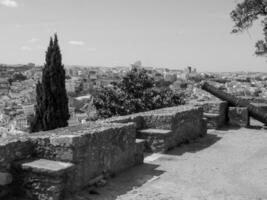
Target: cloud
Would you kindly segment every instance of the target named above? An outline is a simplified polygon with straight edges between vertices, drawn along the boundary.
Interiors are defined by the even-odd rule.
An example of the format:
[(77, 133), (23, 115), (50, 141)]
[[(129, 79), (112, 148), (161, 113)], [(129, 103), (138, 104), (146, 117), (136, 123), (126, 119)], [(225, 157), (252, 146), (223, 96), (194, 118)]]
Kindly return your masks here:
[(180, 36), (185, 34), (185, 31), (186, 30), (182, 29), (180, 30), (175, 34), (178, 36)]
[(23, 51), (31, 51), (33, 49), (31, 47), (27, 46), (22, 46), (20, 49)]
[(90, 52), (96, 52), (96, 49), (94, 48), (88, 48), (87, 50)]
[(229, 15), (227, 14), (223, 14), (215, 13), (213, 14), (207, 14), (208, 17), (216, 18), (222, 20), (229, 20), (230, 18), (230, 13)]
[(69, 41), (69, 44), (74, 45), (80, 46), (84, 46), (85, 44), (85, 42), (81, 41)]
[(41, 40), (37, 38), (33, 38), (27, 41), (30, 43), (35, 43)]
[(12, 0), (2, 0), (0, 3), (4, 6), (12, 8), (18, 7), (18, 3), (16, 1)]

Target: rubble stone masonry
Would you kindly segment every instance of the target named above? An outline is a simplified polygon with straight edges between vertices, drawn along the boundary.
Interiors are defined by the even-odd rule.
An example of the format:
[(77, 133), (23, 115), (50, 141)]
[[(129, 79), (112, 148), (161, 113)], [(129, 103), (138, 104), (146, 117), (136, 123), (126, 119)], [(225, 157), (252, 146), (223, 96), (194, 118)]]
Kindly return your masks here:
[[(30, 135), (25, 135), (21, 137), (16, 137), (0, 138), (0, 199), (9, 192), (13, 193), (24, 189), (25, 182), (30, 183), (29, 180), (40, 180), (39, 183), (30, 184), (32, 189), (25, 194), (30, 200), (31, 194), (37, 191), (47, 191), (40, 188), (48, 182), (55, 185), (56, 191), (71, 193), (75, 192), (86, 186), (94, 179), (102, 175), (118, 173), (128, 168), (138, 164), (142, 164), (144, 151), (143, 142), (138, 141), (136, 138), (137, 131), (144, 128), (154, 128), (171, 130), (172, 139), (168, 141), (168, 148), (174, 147), (184, 142), (197, 138), (206, 134), (206, 125), (203, 119), (203, 112), (202, 108), (194, 106), (179, 106), (125, 116), (112, 118), (80, 125), (67, 127), (45, 132), (40, 132)], [(57, 161), (74, 164), (71, 174), (64, 175), (64, 187), (61, 183), (61, 178), (53, 182), (50, 175), (41, 172), (37, 173), (23, 169), (21, 163), (25, 163), (35, 161), (42, 159), (46, 159), (52, 161)], [(57, 193), (59, 194), (50, 199), (56, 200), (63, 198), (65, 194)], [(38, 199), (46, 199), (47, 195), (39, 195)], [(56, 173), (55, 177), (63, 177), (58, 175)]]

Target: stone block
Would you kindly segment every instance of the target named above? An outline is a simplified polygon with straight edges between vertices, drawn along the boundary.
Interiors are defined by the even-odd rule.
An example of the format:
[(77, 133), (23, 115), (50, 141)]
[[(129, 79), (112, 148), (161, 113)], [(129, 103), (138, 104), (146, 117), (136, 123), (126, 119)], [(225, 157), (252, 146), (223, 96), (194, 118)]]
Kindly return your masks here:
[(143, 139), (136, 139), (135, 152), (135, 163), (136, 165), (141, 164), (142, 164), (144, 160), (144, 156), (145, 144), (147, 142)]
[(21, 190), (26, 194), (22, 195), (27, 199), (36, 200), (63, 200), (67, 192), (65, 187), (66, 177), (62, 176), (56, 176), (50, 177), (52, 176), (46, 176), (39, 174), (28, 172), (24, 172), (23, 175), (22, 186)]
[(43, 159), (39, 159), (34, 161), (20, 164), (16, 165), (19, 166), (20, 165), (20, 180), (17, 180), (23, 184), (16, 186), (25, 193), (26, 198), (30, 199), (39, 200), (59, 200), (63, 199), (65, 195), (68, 191), (67, 190), (67, 183), (74, 169), (74, 165), (71, 163), (66, 163), (62, 162)]
[(219, 114), (211, 113), (204, 113), (204, 117), (206, 118), (207, 124), (207, 128), (210, 129), (217, 129), (221, 127), (222, 126), (220, 118), (220, 115)]
[(170, 143), (169, 142), (171, 138), (171, 134), (172, 132), (171, 130), (157, 129), (146, 129), (138, 131), (137, 137), (145, 140), (146, 142), (146, 151), (151, 152), (163, 152), (167, 151), (170, 147)]
[(28, 170), (37, 173), (47, 174), (52, 175), (60, 175), (70, 170), (74, 167), (74, 164), (70, 163), (55, 161), (44, 159), (41, 159), (30, 162), (24, 163), (20, 167), (24, 170)]
[(12, 175), (10, 173), (4, 172), (0, 172), (0, 186), (10, 185), (8, 184), (12, 183)]
[(139, 130), (138, 133), (141, 135), (156, 135), (160, 137), (164, 137), (168, 135), (169, 134), (171, 134), (171, 130), (157, 129), (150, 128), (150, 129)]
[(248, 111), (246, 107), (229, 107), (228, 115), (229, 121), (229, 125), (241, 127), (245, 127), (249, 126), (249, 116)]
[(207, 118), (207, 128), (212, 129), (216, 129), (220, 128), (225, 125), (225, 124), (227, 120), (227, 111), (228, 103), (225, 101), (206, 101), (204, 102), (199, 102), (195, 103), (196, 106), (200, 106), (202, 107), (204, 112), (204, 116)]

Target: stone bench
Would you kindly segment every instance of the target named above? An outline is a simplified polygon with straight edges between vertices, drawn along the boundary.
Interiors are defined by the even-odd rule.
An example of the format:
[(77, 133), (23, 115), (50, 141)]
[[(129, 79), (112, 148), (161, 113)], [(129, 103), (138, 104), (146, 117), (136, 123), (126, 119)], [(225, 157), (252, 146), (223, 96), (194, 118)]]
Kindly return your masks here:
[(223, 123), (222, 122), (220, 114), (212, 113), (203, 113), (204, 118), (207, 120), (207, 128), (210, 129), (215, 129), (219, 128), (225, 124)]
[(205, 101), (203, 102), (199, 102), (193, 103), (197, 106), (201, 106), (203, 108), (204, 116), (207, 120), (207, 128), (210, 129), (215, 129), (220, 128), (226, 124), (227, 118), (227, 113), (228, 103), (225, 101)]
[(248, 110), (246, 107), (229, 107), (228, 115), (229, 121), (229, 125), (233, 126), (242, 127), (248, 127), (250, 123), (249, 115)]
[(74, 164), (70, 163), (56, 161), (43, 159), (39, 159), (34, 161), (21, 163), (17, 164), (21, 173), (19, 182), (22, 184), (18, 186), (23, 192), (27, 199), (42, 200), (59, 200), (63, 199), (66, 193), (66, 184), (69, 177), (71, 173), (74, 168)]
[(9, 192), (10, 194), (10, 189), (9, 187), (12, 182), (13, 178), (11, 174), (7, 172), (0, 172), (0, 199), (4, 198)]
[(137, 138), (144, 139), (145, 141), (146, 151), (151, 152), (164, 152), (168, 150), (170, 146), (169, 145), (171, 139), (172, 133), (172, 131), (170, 130), (158, 129), (142, 129), (144, 130), (139, 130), (137, 134)]

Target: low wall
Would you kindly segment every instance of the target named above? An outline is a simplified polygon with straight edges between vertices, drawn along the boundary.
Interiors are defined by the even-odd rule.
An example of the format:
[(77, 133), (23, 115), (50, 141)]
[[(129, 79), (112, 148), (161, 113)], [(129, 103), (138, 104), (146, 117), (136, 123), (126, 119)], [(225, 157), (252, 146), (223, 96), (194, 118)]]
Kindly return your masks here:
[[(134, 123), (121, 124), (89, 123), (89, 124), (66, 128), (51, 132), (41, 132), (31, 137), (31, 139), (34, 144), (36, 157), (74, 163), (76, 167), (75, 171), (75, 175), (71, 181), (70, 179), (70, 190), (78, 190), (89, 184), (90, 180), (104, 173), (116, 173), (135, 165), (135, 139), (136, 131)], [(43, 138), (42, 135), (46, 135)]]
[(186, 106), (173, 107), (165, 108), (152, 111), (139, 113), (131, 115), (116, 117), (105, 120), (105, 122), (127, 123), (132, 122), (136, 123), (137, 130), (152, 128), (159, 129), (171, 130), (172, 132), (171, 136), (168, 140), (166, 145), (169, 149), (183, 143), (197, 138), (205, 135), (207, 130), (206, 123), (203, 119), (203, 109), (204, 108), (190, 105), (184, 105)]
[(205, 118), (206, 116), (208, 120), (207, 124), (208, 128), (216, 128), (214, 129), (220, 128), (226, 124), (228, 120), (228, 103), (225, 101), (205, 101), (203, 102), (195, 102), (194, 106), (199, 106), (203, 108), (204, 115), (206, 115)]
[[(172, 131), (172, 137), (169, 142), (172, 147), (189, 140), (202, 136), (206, 133), (206, 128), (203, 119), (203, 112), (202, 108), (193, 106), (179, 106), (125, 116), (110, 118), (105, 120), (43, 132), (12, 138), (0, 138), (0, 188), (3, 193), (9, 189), (13, 189), (10, 184), (12, 181), (12, 166), (19, 161), (35, 160), (39, 158), (57, 161), (69, 162), (75, 165), (73, 173), (68, 179), (66, 185), (68, 192), (74, 192), (83, 188), (93, 179), (103, 174), (116, 173), (138, 164), (142, 164), (143, 154), (143, 148), (142, 144), (136, 142), (136, 134), (139, 129), (149, 128), (168, 129)], [(14, 184), (15, 192), (17, 184)], [(11, 179), (5, 178), (11, 176)], [(0, 197), (4, 195), (0, 193)]]
[(263, 103), (267, 104), (267, 99), (259, 97), (237, 97), (247, 101), (249, 103)]
[(10, 186), (13, 180), (12, 172), (12, 164), (16, 162), (17, 161), (28, 159), (32, 157), (33, 148), (33, 144), (32, 144), (27, 136), (17, 137), (19, 136), (16, 137), (0, 138), (0, 199), (4, 198), (5, 195), (12, 192), (12, 187)]
[[(9, 192), (20, 191), (15, 182), (19, 181), (20, 177), (12, 168), (17, 162), (21, 161), (34, 160), (39, 158), (69, 162), (75, 164), (74, 172), (67, 181), (67, 191), (72, 192), (78, 191), (87, 185), (91, 180), (100, 175), (107, 174), (111, 174), (119, 172), (137, 164), (141, 164), (140, 158), (144, 152), (137, 151), (135, 142), (136, 128), (134, 123), (121, 124), (111, 123), (88, 123), (88, 124), (64, 128), (58, 129), (51, 131), (43, 132), (16, 138), (0, 138), (0, 153), (1, 157), (0, 162), (0, 199)], [(13, 184), (11, 185), (13, 173), (17, 174), (13, 178)], [(6, 177), (12, 177), (7, 179)], [(9, 190), (14, 189), (14, 191)]]

